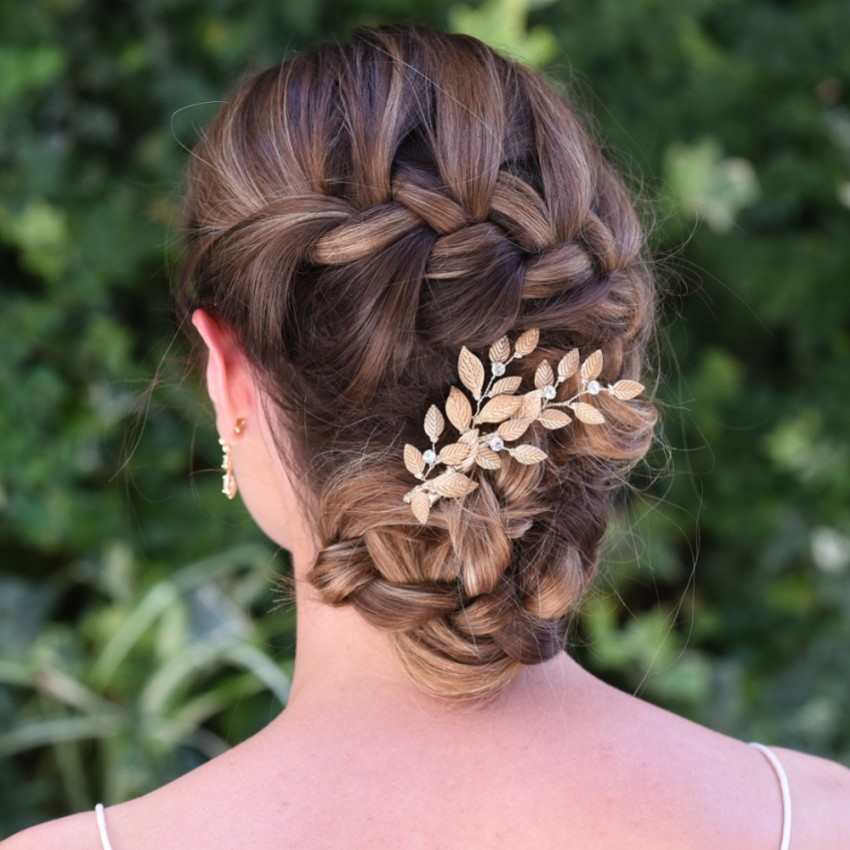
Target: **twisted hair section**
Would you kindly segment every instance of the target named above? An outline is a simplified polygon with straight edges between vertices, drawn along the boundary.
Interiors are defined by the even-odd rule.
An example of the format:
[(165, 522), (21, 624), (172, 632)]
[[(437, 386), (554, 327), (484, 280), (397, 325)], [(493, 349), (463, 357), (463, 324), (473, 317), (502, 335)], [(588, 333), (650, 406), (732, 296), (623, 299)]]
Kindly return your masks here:
[(308, 578), (329, 605), (352, 605), (370, 624), (386, 632), (405, 669), (429, 694), (456, 699), (484, 699), (498, 694), (524, 666), (550, 659), (563, 648), (570, 619), (597, 566), (611, 488), (650, 445), (656, 413), (649, 400), (625, 405), (598, 397), (607, 421), (605, 428), (574, 423), (558, 432), (531, 429), (524, 439), (547, 452), (547, 461), (532, 467), (509, 461), (496, 470), (476, 470), (478, 487), (461, 499), (441, 502), (421, 527), (401, 498), (413, 483), (402, 461), (402, 446), (422, 441), (422, 417), (430, 404), (442, 405), (453, 382), (460, 346), (482, 353), (501, 336), (539, 327), (540, 347), (510, 368), (530, 386), (541, 358), (555, 360), (570, 349), (604, 352), (603, 380), (639, 379), (654, 315), (653, 288), (638, 220), (627, 191), (569, 105), (542, 77), (474, 39), (408, 23), (357, 29), (346, 42), (318, 45), (241, 84), (203, 135), (190, 162), (185, 210), (189, 244), (177, 294), (183, 312), (202, 306), (234, 330), (286, 436), (279, 446), (323, 546)]

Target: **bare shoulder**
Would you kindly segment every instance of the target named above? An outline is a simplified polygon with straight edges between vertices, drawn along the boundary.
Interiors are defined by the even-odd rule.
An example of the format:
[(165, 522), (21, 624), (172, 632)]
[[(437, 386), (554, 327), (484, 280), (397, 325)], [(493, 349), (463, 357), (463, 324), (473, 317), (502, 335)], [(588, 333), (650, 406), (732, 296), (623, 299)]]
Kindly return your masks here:
[(845, 850), (850, 844), (850, 769), (836, 762), (820, 757), (781, 747), (773, 747), (787, 773), (791, 797), (792, 817), (792, 834), (801, 847), (809, 847), (813, 850)]
[[(673, 779), (672, 794), (678, 787), (687, 798), (692, 788), (713, 789), (711, 794), (703, 793), (698, 797), (698, 811), (688, 814), (697, 823), (704, 817), (720, 831), (731, 825), (730, 834), (751, 829), (745, 847), (778, 847), (782, 815), (781, 794), (775, 773), (762, 754), (744, 742), (698, 724), (603, 684), (601, 699), (611, 706), (605, 726), (623, 731), (622, 749), (632, 737), (640, 750), (653, 753), (652, 763), (662, 764), (666, 775)], [(837, 762), (778, 746), (770, 746), (786, 770), (791, 794), (791, 846), (817, 850), (846, 850), (850, 845), (850, 770)], [(715, 839), (714, 846), (729, 846), (729, 836), (724, 833), (722, 841)], [(683, 799), (670, 811), (686, 811), (687, 799)], [(694, 781), (680, 768), (687, 764)], [(667, 794), (672, 786), (668, 783), (662, 786)]]
[(85, 812), (64, 817), (35, 826), (18, 833), (0, 843), (0, 850), (99, 850), (100, 846), (94, 812)]
[(775, 752), (779, 755), (784, 765), (791, 768), (799, 779), (804, 780), (818, 790), (831, 793), (836, 792), (850, 794), (850, 768), (829, 759), (782, 747), (774, 747)]

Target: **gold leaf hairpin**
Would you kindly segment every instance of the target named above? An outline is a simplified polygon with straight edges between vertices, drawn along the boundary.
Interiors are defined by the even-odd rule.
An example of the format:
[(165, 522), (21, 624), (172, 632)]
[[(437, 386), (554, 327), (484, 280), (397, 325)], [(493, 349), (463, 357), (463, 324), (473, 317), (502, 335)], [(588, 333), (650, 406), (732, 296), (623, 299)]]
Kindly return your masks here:
[[(602, 424), (606, 421), (601, 411), (581, 398), (605, 391), (617, 399), (629, 400), (644, 392), (644, 385), (632, 380), (621, 380), (603, 387), (598, 379), (603, 367), (603, 354), (598, 349), (580, 363), (579, 350), (572, 349), (560, 359), (555, 371), (547, 360), (540, 361), (534, 376), (535, 389), (518, 396), (522, 377), (504, 375), (511, 361), (531, 354), (538, 347), (539, 329), (528, 329), (516, 339), (513, 354), (507, 335), (490, 345), (488, 354), (491, 376), (485, 389), (485, 367), (480, 359), (463, 345), (458, 358), (458, 373), (461, 381), (477, 403), (474, 412), (468, 397), (456, 386), (451, 387), (445, 406), (445, 415), (460, 434), (458, 441), (435, 449), (447, 422), (437, 405), (430, 405), (424, 420), (424, 431), (431, 441), (431, 448), (422, 452), (411, 444), (404, 445), (404, 463), (409, 472), (421, 481), (403, 496), (420, 523), (426, 523), (432, 505), (440, 498), (459, 498), (477, 488), (479, 484), (466, 474), (476, 466), (486, 469), (499, 469), (503, 450), (519, 462), (528, 465), (540, 463), (548, 457), (544, 451), (530, 444), (506, 445), (519, 439), (536, 420), (549, 430), (566, 426), (573, 420), (562, 408), (569, 408), (577, 419), (587, 424)], [(555, 402), (559, 385), (579, 372), (582, 389), (566, 401)], [(433, 478), (428, 478), (438, 464), (447, 469)], [(478, 426), (491, 423), (499, 427), (485, 432)]]

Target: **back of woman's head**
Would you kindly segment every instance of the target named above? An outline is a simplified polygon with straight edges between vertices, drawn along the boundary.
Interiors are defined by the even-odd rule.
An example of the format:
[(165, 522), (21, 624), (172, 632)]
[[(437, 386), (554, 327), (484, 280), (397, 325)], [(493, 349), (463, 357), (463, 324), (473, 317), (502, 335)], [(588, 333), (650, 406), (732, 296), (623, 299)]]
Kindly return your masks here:
[(624, 188), (565, 101), (536, 73), (496, 53), (475, 38), (407, 24), (357, 29), (347, 42), (323, 44), (253, 77), (239, 87), (200, 140), (190, 164), (186, 213), (189, 241), (178, 297), (185, 313), (200, 306), (233, 330), (270, 403), (282, 454), (322, 547), (308, 578), (328, 604), (353, 606), (369, 623), (387, 632), (407, 671), (429, 693), (449, 697), (486, 697), (498, 693), (523, 666), (549, 659), (561, 651), (572, 612), (596, 569), (612, 484), (649, 448), (656, 411), (648, 401), (621, 403), (602, 393), (596, 399), (607, 421), (601, 426), (574, 420), (564, 429), (529, 428), (522, 440), (547, 452), (545, 462), (526, 465), (504, 455), (498, 469), (473, 469), (476, 488), (461, 498), (440, 500), (422, 525), (402, 498), (415, 482), (403, 461), (404, 444), (422, 445), (425, 410), (442, 405), (457, 376), (458, 350), (485, 353), (493, 341), (539, 327), (539, 348), (510, 367), (531, 388), (540, 359), (556, 360), (575, 347), (585, 356), (601, 348), (604, 380), (638, 379), (653, 315), (652, 281), (642, 257), (642, 232)]

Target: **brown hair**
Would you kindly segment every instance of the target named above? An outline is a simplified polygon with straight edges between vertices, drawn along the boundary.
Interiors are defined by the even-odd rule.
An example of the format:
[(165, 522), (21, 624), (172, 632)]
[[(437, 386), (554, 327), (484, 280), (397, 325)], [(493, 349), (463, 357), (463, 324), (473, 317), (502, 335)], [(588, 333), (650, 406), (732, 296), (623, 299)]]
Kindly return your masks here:
[(639, 379), (654, 310), (652, 278), (644, 260), (642, 231), (625, 189), (566, 101), (537, 73), (499, 54), (475, 38), (406, 23), (356, 29), (347, 41), (321, 44), (253, 77), (237, 88), (202, 137), (190, 161), (185, 212), (189, 245), (177, 296), (184, 315), (201, 306), (234, 330), (286, 434), (289, 473), (306, 485), (303, 502), (323, 547), (308, 577), (329, 605), (353, 605), (368, 622), (387, 632), (406, 670), (430, 693), (456, 699), (495, 696), (523, 666), (552, 658), (564, 645), (571, 614), (596, 569), (613, 485), (650, 444), (656, 416), (653, 404), (596, 397), (609, 422), (603, 427), (575, 422), (554, 432), (535, 425), (523, 438), (549, 454), (545, 462), (528, 467), (506, 458), (499, 470), (474, 470), (479, 487), (465, 497), (437, 502), (426, 525), (419, 525), (402, 496), (415, 482), (403, 463), (403, 444), (423, 445), (423, 415), (432, 402), (442, 407), (451, 384), (457, 384), (457, 357), (462, 344), (481, 355), (500, 336), (539, 327), (540, 345), (515, 371), (531, 384), (539, 359), (556, 360), (572, 347), (604, 353), (603, 380)]

